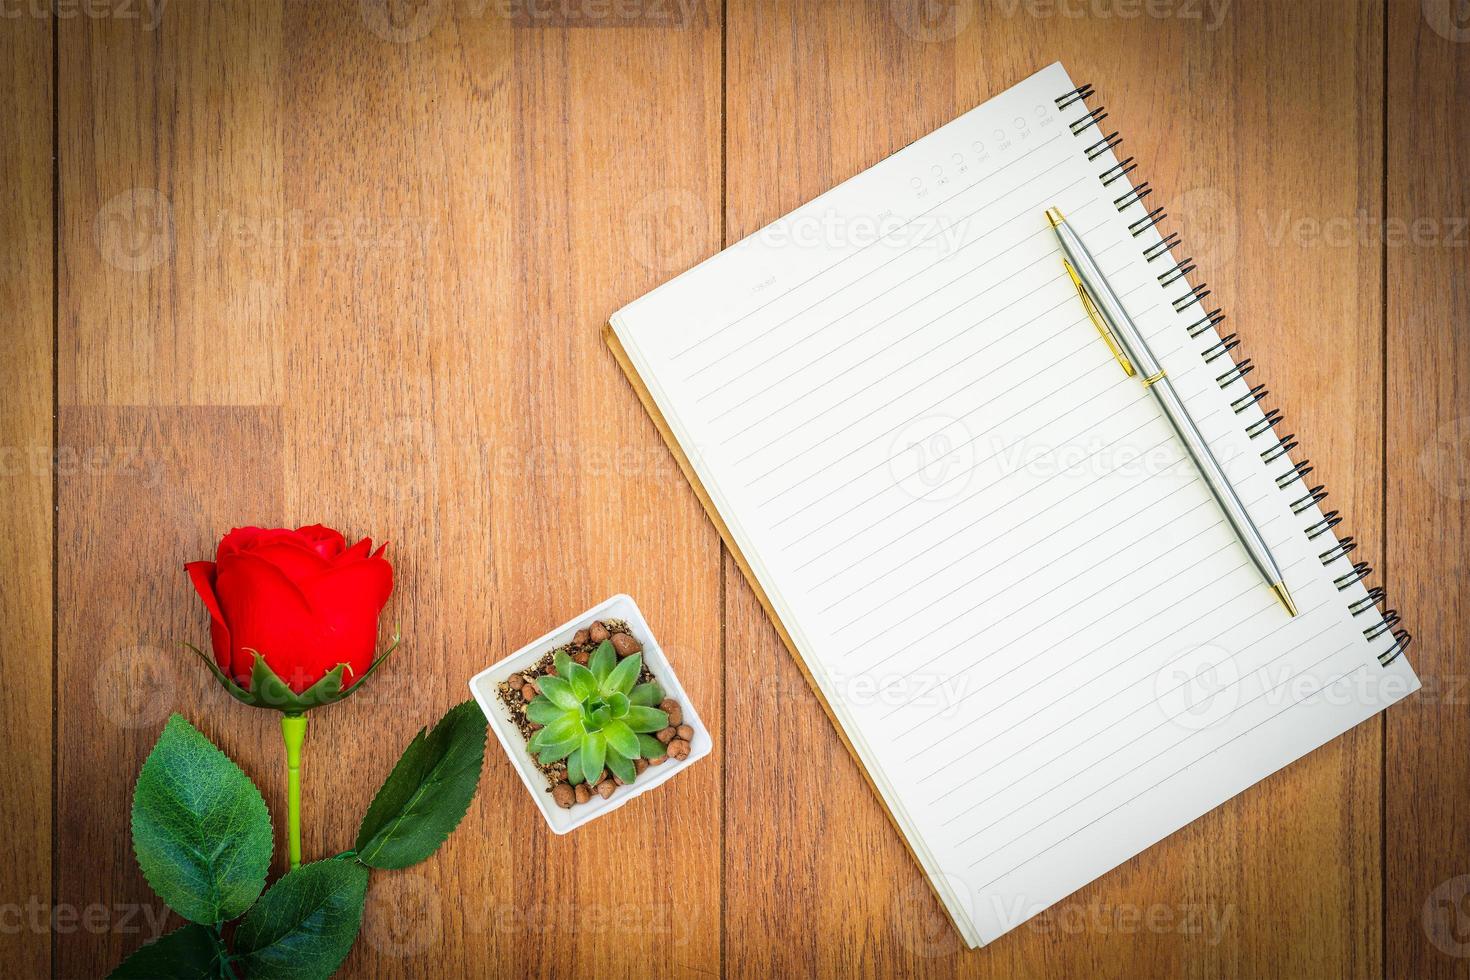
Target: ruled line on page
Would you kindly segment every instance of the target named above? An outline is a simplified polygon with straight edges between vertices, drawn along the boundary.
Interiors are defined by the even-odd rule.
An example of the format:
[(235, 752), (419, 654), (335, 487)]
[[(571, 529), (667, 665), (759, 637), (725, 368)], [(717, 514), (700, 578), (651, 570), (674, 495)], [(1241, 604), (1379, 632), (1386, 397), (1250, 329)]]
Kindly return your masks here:
[[(913, 534), (941, 519), (1018, 473), (1013, 469), (1004, 473), (996, 479), (956, 499), (942, 510), (839, 569), (810, 587), (813, 592), (864, 564), (893, 545), (910, 539)], [(1151, 416), (1133, 428), (1101, 446), (1085, 457), (1032, 486), (1033, 491), (1091, 462), (1141, 429), (1157, 421), (1162, 416)], [(1118, 415), (1133, 408), (1130, 402), (1099, 420), (1090, 421), (1086, 427), (1064, 440), (1047, 456), (1054, 457), (1072, 443)], [(825, 613), (901, 568), (924, 556), (921, 552), (896, 565), (887, 566), (883, 574), (865, 583), (821, 610)], [(1025, 499), (1027, 493), (1008, 498), (1007, 502), (979, 515), (973, 522), (953, 532), (957, 534), (991, 518), (999, 510)], [(853, 539), (847, 538), (816, 558), (820, 558)], [(1088, 483), (1082, 485), (1076, 493), (1093, 485)], [(1014, 442), (1001, 451), (1014, 447)]]
[[(1166, 633), (1151, 644), (1130, 655), (1115, 663), (1111, 664), (1084, 680), (1069, 691), (1056, 696), (1045, 704), (1029, 717), (1023, 718), (1010, 726), (1006, 727), (995, 734), (992, 739), (997, 739), (1009, 732), (1012, 732), (1024, 724), (1028, 724), (1036, 714), (1040, 714), (1044, 711), (1049, 711), (1068, 698), (1078, 692), (1084, 691), (1115, 670), (1119, 669), (1127, 664), (1131, 663), (1152, 649), (1156, 649), (1186, 630), (1194, 629), (1195, 623), (1195, 619), (1184, 623), (1172, 632)], [(1126, 636), (1135, 629), (1135, 624), (1129, 623), (1107, 641), (1097, 646), (1069, 663), (1065, 664), (1046, 676), (1024, 691), (1017, 693), (1017, 698), (1024, 693), (1029, 693), (1033, 688), (1037, 688), (1060, 674), (1077, 666), (1085, 660), (1103, 649), (1107, 649), (1108, 645), (1115, 644)], [(1243, 624), (1247, 623), (1264, 613), (1270, 613), (1268, 612), (1277, 606), (1273, 602), (1269, 605), (1264, 605), (1253, 613), (1236, 623), (1231, 623), (1211, 638), (1203, 640), (1201, 645), (1211, 644), (1234, 630), (1238, 629)], [(1186, 597), (1182, 598), (1193, 598), (1201, 593), (1214, 588), (1221, 583), (1237, 572), (1241, 572), (1242, 569), (1248, 569), (1251, 565), (1250, 561), (1242, 561), (1231, 569), (1224, 573), (1220, 574), (1204, 584)], [(1202, 620), (1206, 616), (1212, 616), (1233, 602), (1245, 597), (1260, 588), (1260, 583), (1252, 577), (1250, 585), (1228, 598), (1216, 605), (1198, 618)], [(921, 783), (931, 779), (949, 768), (970, 752), (975, 751), (975, 746), (970, 746), (970, 748), (966, 748), (961, 754), (947, 760), (929, 773), (919, 778), (919, 782)], [(1113, 610), (1109, 610), (1101, 616), (1082, 627), (1074, 633), (1063, 638), (1063, 642), (1089, 629), (1111, 616), (1116, 616), (1118, 609), (1113, 607)], [(986, 719), (981, 715), (966, 723), (948, 733), (948, 738), (952, 739), (964, 730), (968, 729)], [(1214, 551), (1207, 555), (1184, 572), (1188, 572), (1214, 557)], [(975, 691), (965, 696), (950, 707), (958, 707), (961, 701), (967, 701), (974, 696), (979, 696), (980, 691)], [(971, 670), (988, 660), (992, 656), (988, 654), (971, 666), (965, 670)], [(1299, 566), (1306, 558), (1302, 558), (1289, 566), (1286, 566), (1286, 570), (1291, 571), (1292, 567)], [(1126, 684), (1120, 691), (1127, 691), (1128, 688), (1138, 682), (1138, 678)], [(1313, 608), (1322, 608), (1323, 605), (1331, 601), (1329, 597)], [(1022, 667), (1026, 664), (1032, 663), (1033, 658), (1028, 658), (1028, 660), (1022, 661)], [(1012, 643), (1006, 646), (1013, 646), (1022, 642), (1018, 639)], [(1259, 642), (1261, 638), (1256, 638), (1251, 640), (1252, 644)], [(914, 754), (914, 757), (910, 757), (910, 761), (920, 757)], [(1088, 707), (1088, 711), (1083, 711), (1082, 715), (1087, 713), (1093, 709)], [(1106, 701), (1091, 706), (1098, 707)], [(1227, 548), (1220, 548), (1220, 551), (1225, 551)], [(1148, 674), (1144, 674), (1144, 679), (1147, 679)], [(992, 741), (989, 738), (985, 741)], [(1269, 636), (1270, 632), (1265, 634)], [(959, 672), (964, 674), (964, 671)]]
[[(1346, 671), (1295, 701), (1257, 723), (1248, 727), (1228, 740), (1218, 745), (1184, 765), (1085, 824), (1081, 828), (1036, 852), (1006, 871), (980, 886), (982, 890), (986, 888), (1039, 857), (1043, 854), (1134, 801), (1208, 757), (1217, 753), (1226, 746), (1255, 731), (1311, 698), (1333, 686), (1348, 676), (1367, 669), (1367, 665), (1363, 664)], [(1348, 645), (1323, 658), (1319, 664), (1350, 649), (1352, 645)], [(974, 862), (969, 866), (974, 867), (982, 862), (984, 858)], [(1241, 705), (1231, 711), (1231, 715), (1245, 706)], [(1031, 831), (1044, 825), (1045, 822)], [(1063, 810), (1056, 815), (1067, 811)]]
[[(1153, 585), (1146, 585), (1144, 589), (1056, 642), (1049, 645), (1048, 649), (1053, 649), (1089, 630), (1133, 603), (1153, 589)], [(1034, 655), (1018, 662), (1010, 670), (991, 679), (977, 689), (962, 696), (948, 707), (955, 708), (960, 704), (980, 695), (1004, 678), (1028, 665), (1046, 651), (1041, 651)], [(1006, 650), (1022, 643), (1028, 637), (1024, 635), (992, 651), (979, 659), (970, 663), (960, 670), (942, 679), (937, 686), (942, 686), (973, 670)], [(1049, 680), (1084, 660), (1089, 656), (1132, 631), (1135, 627), (1131, 624), (1122, 631), (1096, 647), (1071, 661), (1043, 680)], [(1244, 561), (1221, 573), (1185, 598), (1191, 598), (1201, 592), (1216, 586), (1237, 572), (1249, 566), (1249, 561)], [(1229, 550), (1232, 542), (1228, 542), (1175, 574), (1180, 575), (1189, 572), (1223, 552)], [(1095, 676), (1093, 680), (1099, 679), (1117, 667), (1152, 648), (1151, 646), (1143, 648), (1132, 656), (1112, 665), (1106, 670)], [(940, 660), (959, 645), (919, 665), (915, 670), (928, 666)], [(1236, 597), (1243, 596), (1259, 587), (1259, 582), (1254, 582)], [(1231, 629), (1236, 628), (1253, 618), (1255, 613), (1232, 625)], [(1306, 559), (1300, 559), (1285, 567), (1289, 570), (1300, 565)], [(1155, 643), (1161, 643), (1175, 635), (1179, 630), (1173, 633), (1167, 634)], [(1042, 626), (1047, 625), (1059, 617), (1054, 617), (1038, 625)], [(1222, 604), (1211, 609), (1207, 615), (1223, 608)], [(1064, 698), (1082, 688), (1078, 687), (1060, 698)], [(1262, 608), (1268, 611), (1275, 607), (1274, 603)], [(1029, 688), (1019, 693), (1015, 696), (1029, 692)], [(1211, 637), (1210, 642), (1220, 637)]]
[[(1007, 367), (1030, 355), (1087, 322), (1085, 315), (1071, 321), (1065, 326), (1026, 350), (997, 365), (991, 370), (956, 388), (871, 436), (836, 458), (818, 465), (812, 472), (790, 484), (761, 503), (762, 509), (794, 490), (819, 477), (830, 473), (833, 468), (887, 436), (899, 431), (909, 424), (925, 416), (959, 395), (981, 384)], [(907, 397), (968, 359), (968, 357), (941, 370), (860, 416), (825, 434), (775, 467), (747, 482), (746, 487), (750, 488), (791, 463), (808, 458), (812, 451)], [(1014, 383), (1011, 389), (1021, 386), (1079, 353), (1101, 348), (1090, 338), (1080, 343), (1068, 353), (1033, 370), (1032, 374)], [(960, 422), (1010, 394), (1009, 389), (962, 413), (955, 421)], [(1019, 326), (1024, 327), (1041, 319), (1067, 303), (1066, 298)], [(861, 476), (878, 469), (896, 457), (890, 455), (857, 475)], [(767, 445), (771, 445), (821, 416), (823, 412), (798, 425)], [(1014, 335), (1014, 330), (994, 341), (998, 344)], [(989, 427), (986, 432), (991, 431), (1014, 415)], [(1114, 363), (1110, 356), (1106, 362), (1099, 361), (1098, 366)], [(1040, 401), (1059, 392), (1058, 387)], [(812, 504), (787, 516), (797, 515)]]
[[(1004, 243), (995, 254), (965, 269), (957, 275), (856, 334), (842, 337), (839, 343), (819, 356), (803, 362), (797, 370), (751, 394), (711, 418), (710, 422), (717, 422), (762, 394), (887, 323), (1001, 259), (1009, 257), (1031, 240), (1052, 234), (1043, 227), (1015, 241)], [(930, 273), (941, 264), (955, 259), (969, 247), (984, 240), (986, 236), (982, 235), (933, 263), (896, 282), (881, 284), (878, 292), (814, 330), (705, 390), (695, 401), (700, 404), (733, 384), (853, 316), (872, 304), (887, 297), (900, 287)], [(1008, 284), (1027, 270), (1060, 253), (1058, 247), (1053, 249), (976, 293), (924, 325), (929, 325), (996, 289)], [(823, 298), (830, 299), (861, 283), (870, 284), (873, 280), (870, 274)], [(788, 319), (748, 342), (746, 348), (790, 322)], [(723, 361), (717, 360), (684, 380), (686, 384), (703, 371), (720, 365)], [(1088, 234), (1104, 226), (1109, 222), (1105, 219), (1090, 227)], [(1007, 225), (999, 225), (985, 235), (1006, 229)], [(1088, 205), (1082, 205), (1076, 213), (1084, 213)]]
[[(964, 816), (1063, 758), (1126, 721), (1136, 717), (1141, 712), (1157, 706), (1160, 700), (1191, 683), (1192, 677), (1119, 716), (1102, 728), (1091, 733), (1045, 762), (1030, 765), (1026, 773), (980, 800), (955, 813), (940, 825), (948, 826)], [(1158, 676), (1164, 670), (1188, 656), (1190, 651), (1186, 651), (1155, 670), (1147, 672), (1087, 710), (1070, 718), (1045, 734), (1010, 754), (1014, 756), (1039, 744), (1054, 735), (1071, 727), (1092, 711)], [(1004, 759), (958, 784), (950, 790), (931, 800), (931, 804), (935, 804), (959, 788), (978, 779), (1004, 764), (1009, 759)], [(1284, 624), (1270, 630), (1255, 642), (1262, 642), (1283, 631), (1290, 624)], [(1164, 723), (1133, 740), (1138, 741), (1179, 716), (1175, 715), (1166, 718)], [(1305, 614), (1309, 616), (1328, 605), (1330, 598), (1324, 600)], [(1256, 615), (1267, 612), (1276, 607), (1275, 601), (1259, 609)], [(1248, 677), (1269, 667), (1277, 661), (1273, 660), (1246, 675)], [(1227, 688), (1221, 688), (1215, 695)], [(1223, 635), (1228, 629), (1217, 635)], [(1327, 630), (1317, 636), (1324, 635)]]
[[(958, 841), (956, 845), (965, 843), (1045, 798), (1078, 777), (1096, 768), (1100, 762), (1116, 758), (1124, 751), (1172, 724), (1197, 703), (1192, 700), (1178, 713), (1166, 716), (1157, 725), (1115, 746), (1098, 762), (1086, 765), (1055, 783), (1050, 787)], [(1123, 779), (1198, 735), (1206, 733), (1206, 729), (1188, 733), (1102, 787), (1071, 804), (1077, 806), (1096, 795), (1108, 786)], [(1274, 688), (1266, 688), (1254, 698), (1236, 706), (1216, 720), (1216, 724), (1279, 689), (1297, 677), (1346, 651), (1349, 647), (1343, 647), (1284, 680)], [(1227, 691), (1240, 686), (1247, 680), (1259, 674), (1264, 676), (1268, 669), (1294, 651), (1288, 650), (1260, 667), (1209, 693), (1206, 697), (1212, 699)], [(1066, 811), (1069, 807), (1052, 813), (1042, 824), (1035, 825), (973, 862), (972, 867), (1008, 847)], [(1009, 789), (1044, 770), (1045, 765), (1032, 769), (1004, 789)], [(1308, 644), (1336, 628), (1335, 621), (1303, 644)], [(1192, 684), (1192, 678), (1186, 680), (1166, 694)], [(1136, 717), (1136, 713), (1120, 719), (1113, 724)]]
[[(998, 592), (990, 593), (982, 600), (907, 644), (902, 646), (865, 669), (870, 672), (915, 645), (930, 637), (1006, 593), (1022, 579)], [(1013, 616), (1047, 598), (1060, 589), (1094, 573), (1100, 565), (1127, 553), (1127, 549), (1121, 549), (1112, 553), (1068, 579), (1064, 580), (1026, 603), (1011, 610), (1007, 617)], [(1171, 553), (1224, 523), (1223, 517), (1167, 549), (1164, 553)], [(1188, 510), (1160, 525), (1160, 529), (1171, 526), (1178, 521), (1190, 516), (1210, 502), (1202, 500)], [(1122, 577), (1108, 581), (1106, 585), (1081, 601), (1092, 598), (1122, 581)], [(1145, 557), (1144, 565), (1159, 559), (1156, 554)], [(1140, 565), (1128, 571), (1130, 575), (1144, 566)]]
[[(969, 746), (916, 780), (922, 783), (951, 770), (967, 756), (987, 744), (996, 742), (1003, 736), (1029, 723), (1077, 693), (1091, 687), (1108, 674), (1166, 643), (1174, 637), (1194, 627), (1195, 622), (1189, 622), (1173, 630), (1122, 660), (1113, 663), (1065, 693), (1057, 696), (1008, 726), (985, 738), (981, 745)], [(1059, 725), (1009, 754), (1013, 756), (1029, 749), (1079, 720), (1158, 672), (1151, 669), (1088, 708), (1069, 717)], [(1014, 700), (1047, 683), (1136, 630), (1136, 624), (1129, 623), (1123, 630), (1012, 696)], [(935, 804), (1009, 761), (1007, 757), (949, 787), (929, 802)], [(1251, 566), (1244, 560), (1215, 578), (1206, 582), (1183, 599), (1191, 599), (1215, 587), (1236, 573)], [(1258, 585), (1254, 582), (1197, 617), (1200, 621), (1251, 593)], [(1241, 621), (1232, 623), (1201, 644), (1208, 645), (1271, 607), (1263, 605), (1257, 612)], [(1052, 646), (1054, 649), (1117, 612), (1110, 611)], [(1031, 663), (1029, 658), (1012, 670), (993, 679), (993, 683)], [(962, 728), (949, 733), (952, 739)], [(1165, 667), (1176, 661), (1169, 661)]]
[(710, 334), (679, 352), (672, 355), (670, 360), (677, 360), (729, 328), (739, 323), (858, 255), (867, 249), (882, 243), (883, 239), (900, 231), (939, 208), (988, 181), (1011, 166), (1023, 161), (1033, 153), (1053, 143), (1064, 134), (1058, 132), (1055, 136), (1026, 150), (1019, 156), (972, 182), (950, 196), (919, 212), (887, 233), (771, 298), (762, 304), (720, 327)]
[[(711, 423), (717, 423), (732, 413), (796, 377), (831, 355), (847, 349), (848, 345), (912, 309), (977, 270), (971, 270), (857, 333), (843, 338), (840, 343), (817, 357), (803, 362), (792, 371), (749, 394), (743, 399), (710, 418)], [(1028, 270), (1054, 258), (1057, 253), (1053, 251), (1039, 257), (970, 296), (864, 358), (858, 365), (865, 364), (993, 291), (1009, 285), (1017, 277)], [(727, 437), (723, 443), (728, 443), (780, 413), (844, 377), (851, 367), (834, 374), (821, 384), (805, 387), (799, 395)], [(933, 354), (946, 345), (964, 337), (968, 331), (998, 316), (999, 310), (969, 325), (946, 340), (929, 348), (893, 371), (897, 371)], [(750, 370), (758, 369), (804, 341), (800, 341), (754, 365)], [(1030, 298), (1031, 294), (1002, 308), (1008, 309)], [(856, 396), (850, 392), (843, 402)], [(882, 383), (881, 378), (872, 384)]]
[[(953, 645), (946, 650), (924, 662), (920, 667), (932, 665), (942, 659), (950, 653), (961, 648), (967, 643), (976, 639), (984, 629), (967, 638)], [(1182, 569), (1177, 574), (1181, 575), (1191, 570), (1201, 564), (1214, 558), (1221, 553), (1229, 549), (1234, 542), (1228, 542)], [(1124, 581), (1127, 577), (1131, 577), (1132, 572), (1138, 571), (1136, 567), (1124, 576), (1111, 580), (1102, 587), (1093, 592), (1082, 600), (1077, 605), (1095, 598)], [(923, 727), (930, 722), (937, 719), (939, 715), (932, 715), (920, 720), (909, 728), (897, 734), (894, 738), (904, 738)], [(965, 673), (998, 655), (1004, 649), (1020, 641), (1019, 639), (1004, 647), (991, 651), (977, 661), (966, 667), (961, 673)], [(1188, 543), (1219, 526), (1224, 522), (1222, 521), (1209, 525), (1164, 553), (1166, 554), (1176, 550), (1183, 545)], [(1037, 627), (1048, 625), (1063, 617), (1071, 613), (1073, 609), (1069, 608), (1060, 611), (1047, 618), (1037, 625)], [(960, 703), (967, 700), (977, 695), (973, 692), (962, 697), (955, 702), (955, 708)], [(1117, 611), (1116, 607), (1095, 620), (1092, 625), (1105, 619), (1110, 615)], [(1046, 593), (1041, 596), (1021, 608), (1025, 608), (1046, 597)], [(1146, 593), (1152, 587), (1146, 586), (1144, 590), (1139, 595)], [(956, 732), (966, 727), (962, 725), (960, 728), (955, 729)], [(920, 668), (916, 667), (913, 672), (917, 672)], [(892, 659), (892, 655), (885, 659)], [(1134, 600), (1139, 596), (1133, 596)], [(1065, 585), (1069, 583), (1061, 583)]]
[[(1081, 484), (1066, 495), (1040, 508), (1010, 527), (973, 547), (971, 552), (980, 552), (1033, 521), (1041, 518), (1057, 507), (1064, 505), (1078, 495), (1097, 486), (1099, 479)], [(1010, 498), (981, 514), (969, 523), (950, 532), (948, 537), (955, 538), (978, 525), (992, 520), (998, 511), (1029, 496), (1062, 474), (1058, 473), (1050, 476), (1039, 483), (1031, 485), (1025, 493)], [(922, 551), (896, 565), (886, 566), (880, 575), (823, 608), (822, 612), (827, 612), (879, 581), (922, 557), (928, 557)], [(970, 555), (963, 556), (938, 567), (902, 591), (891, 595), (888, 602), (898, 598), (969, 559)], [(1106, 501), (1093, 505), (1093, 511), (1102, 508), (1136, 489), (1126, 484), (1120, 492)], [(1171, 433), (1140, 453), (1146, 454), (1166, 444), (1175, 437)], [(1130, 432), (1159, 420), (1162, 416), (1154, 416)], [(1070, 527), (1075, 521), (1065, 526)]]
[[(1195, 475), (1155, 500), (1146, 501), (1138, 509), (1075, 545), (1073, 551), (1091, 543), (1142, 515), (1175, 495), (1200, 483), (1200, 477)], [(962, 582), (912, 613), (911, 618), (954, 595), (980, 579), (1014, 560), (1018, 553), (1008, 556)], [(1024, 545), (1023, 550), (1037, 547), (1084, 521), (1095, 520), (1104, 502)], [(861, 614), (833, 630), (834, 636), (852, 628), (917, 586), (912, 587), (870, 607)], [(867, 635), (864, 640), (872, 642), (906, 625), (909, 619)], [(1107, 502), (1128, 494), (1137, 494), (1147, 483), (1124, 485), (1124, 490)], [(1050, 569), (1044, 566), (1011, 582), (1008, 589)], [(1095, 480), (1088, 486), (1097, 486), (1102, 480)]]

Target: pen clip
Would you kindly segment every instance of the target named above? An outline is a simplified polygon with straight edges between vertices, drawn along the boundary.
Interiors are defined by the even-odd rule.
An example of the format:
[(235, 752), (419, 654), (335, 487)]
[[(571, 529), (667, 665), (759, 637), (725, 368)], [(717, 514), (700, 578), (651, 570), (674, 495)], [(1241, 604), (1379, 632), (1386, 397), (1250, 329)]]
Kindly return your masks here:
[(1135, 369), (1123, 352), (1112, 332), (1106, 324), (1071, 263), (1063, 258), (1063, 263), (1087, 313), (1104, 341), (1126, 375), (1130, 377), (1135, 376)]

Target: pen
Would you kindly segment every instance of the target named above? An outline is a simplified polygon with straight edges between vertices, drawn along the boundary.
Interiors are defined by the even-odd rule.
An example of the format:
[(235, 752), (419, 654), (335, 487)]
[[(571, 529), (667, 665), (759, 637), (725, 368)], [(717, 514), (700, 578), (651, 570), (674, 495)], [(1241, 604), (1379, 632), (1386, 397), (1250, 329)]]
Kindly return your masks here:
[(1087, 312), (1127, 376), (1141, 375), (1142, 384), (1157, 400), (1163, 413), (1173, 427), (1256, 568), (1291, 617), (1298, 613), (1278, 564), (1165, 373), (1080, 237), (1068, 224), (1059, 209), (1052, 207), (1045, 214), (1059, 242), (1067, 271)]

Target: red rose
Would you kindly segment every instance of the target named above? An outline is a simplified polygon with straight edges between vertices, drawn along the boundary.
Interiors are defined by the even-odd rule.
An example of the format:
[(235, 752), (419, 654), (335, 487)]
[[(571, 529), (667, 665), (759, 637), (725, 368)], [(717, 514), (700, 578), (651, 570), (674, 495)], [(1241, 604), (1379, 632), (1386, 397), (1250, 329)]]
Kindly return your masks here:
[(211, 617), (211, 637), (215, 659), (222, 672), (248, 690), (256, 650), (280, 679), (299, 695), (339, 664), (347, 664), (341, 683), (347, 687), (373, 664), (379, 616), (392, 590), (392, 567), (367, 537), (348, 549), (341, 533), (318, 524), (294, 529), (233, 528), (220, 542), (215, 562), (198, 561), (185, 566)]

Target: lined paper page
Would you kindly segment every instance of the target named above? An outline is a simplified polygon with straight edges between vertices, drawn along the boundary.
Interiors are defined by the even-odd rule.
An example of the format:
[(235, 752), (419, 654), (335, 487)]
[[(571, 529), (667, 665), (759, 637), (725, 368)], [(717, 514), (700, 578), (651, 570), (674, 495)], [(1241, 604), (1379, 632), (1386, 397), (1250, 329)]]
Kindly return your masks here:
[[(1053, 103), (1074, 85), (1056, 64), (619, 312), (612, 325), (964, 935), (972, 944), (993, 939), (1237, 792), (1415, 689), (1407, 663), (1381, 667), (1347, 605), (1362, 592), (1335, 585), (1351, 561), (1322, 562), (1333, 538), (1306, 539), (1316, 506), (1292, 509), (1307, 487), (1277, 484), (1291, 460), (1262, 461), (1270, 440), (1246, 433), (1260, 419), (1243, 382), (1221, 385), (1230, 357), (1206, 361), (1215, 333), (1189, 334), (1201, 311), (1174, 308), (1189, 284), (1160, 285), (1170, 260), (1143, 257), (1158, 236), (1129, 231), (1146, 209), (1115, 207), (1127, 184), (1101, 185), (1112, 154), (1089, 159), (1069, 123), (1087, 110)], [(1152, 398), (1121, 370), (1083, 312), (1042, 212), (1055, 204), (1078, 229), (1144, 332), (1279, 560), (1302, 615), (1289, 619), (1266, 588)]]

